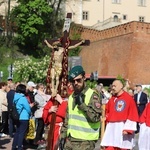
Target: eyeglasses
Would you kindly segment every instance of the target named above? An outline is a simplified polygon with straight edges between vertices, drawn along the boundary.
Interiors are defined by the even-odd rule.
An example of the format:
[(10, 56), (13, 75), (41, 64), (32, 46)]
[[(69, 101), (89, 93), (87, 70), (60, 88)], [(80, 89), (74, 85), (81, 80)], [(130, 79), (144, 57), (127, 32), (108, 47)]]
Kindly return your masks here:
[(83, 78), (80, 78), (72, 80), (72, 83), (79, 82), (77, 83), (81, 83)]
[(8, 79), (7, 81), (12, 81), (12, 79)]

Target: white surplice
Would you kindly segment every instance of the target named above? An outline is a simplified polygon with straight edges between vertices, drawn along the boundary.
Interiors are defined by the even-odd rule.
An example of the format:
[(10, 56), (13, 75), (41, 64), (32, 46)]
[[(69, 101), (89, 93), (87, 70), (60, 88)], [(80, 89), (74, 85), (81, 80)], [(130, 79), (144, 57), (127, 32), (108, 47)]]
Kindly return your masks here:
[(144, 124), (143, 122), (140, 126), (139, 138), (138, 143), (139, 150), (150, 150), (150, 127), (146, 126), (145, 122)]
[(129, 130), (136, 131), (136, 122), (128, 120), (125, 122), (110, 122), (106, 125), (106, 129), (101, 143), (101, 146), (111, 146), (121, 148), (128, 149), (132, 149), (134, 145), (134, 134), (131, 134), (123, 135), (123, 130)]

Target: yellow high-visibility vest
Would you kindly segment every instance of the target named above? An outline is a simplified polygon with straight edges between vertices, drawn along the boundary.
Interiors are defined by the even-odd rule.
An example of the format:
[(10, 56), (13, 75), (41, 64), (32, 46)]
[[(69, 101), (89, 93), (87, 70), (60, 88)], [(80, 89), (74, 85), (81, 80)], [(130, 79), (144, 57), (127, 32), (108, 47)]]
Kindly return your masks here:
[[(97, 140), (99, 137), (99, 131), (100, 125), (100, 121), (96, 123), (88, 122), (88, 121), (85, 116), (84, 112), (78, 109), (77, 104), (74, 109), (73, 111), (73, 105), (72, 107), (73, 101), (73, 99), (72, 94), (69, 98), (68, 104), (69, 108), (68, 107), (69, 112), (69, 116), (68, 125), (67, 135), (71, 134), (71, 137), (84, 140)], [(93, 90), (89, 88), (85, 94), (85, 99), (84, 103), (87, 105), (88, 105), (91, 97), (94, 91)]]

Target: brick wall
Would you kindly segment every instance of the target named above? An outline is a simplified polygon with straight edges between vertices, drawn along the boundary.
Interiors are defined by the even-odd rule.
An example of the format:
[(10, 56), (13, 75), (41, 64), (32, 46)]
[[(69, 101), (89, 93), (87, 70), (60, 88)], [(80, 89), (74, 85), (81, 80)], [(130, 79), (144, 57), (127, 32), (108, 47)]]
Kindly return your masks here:
[(80, 55), (82, 58), (82, 62), (83, 66), (85, 69), (86, 73), (90, 73), (97, 70), (100, 76), (116, 76), (121, 75), (125, 78), (127, 78), (131, 80), (133, 84), (141, 83), (142, 84), (150, 84), (150, 24), (148, 23), (135, 22), (131, 22), (108, 29), (100, 31), (90, 29), (80, 26), (76, 26), (72, 27), (72, 33), (75, 29), (79, 34), (80, 32), (82, 40), (83, 39), (90, 39), (91, 43), (90, 46), (84, 47), (82, 47), (82, 51), (81, 51)]

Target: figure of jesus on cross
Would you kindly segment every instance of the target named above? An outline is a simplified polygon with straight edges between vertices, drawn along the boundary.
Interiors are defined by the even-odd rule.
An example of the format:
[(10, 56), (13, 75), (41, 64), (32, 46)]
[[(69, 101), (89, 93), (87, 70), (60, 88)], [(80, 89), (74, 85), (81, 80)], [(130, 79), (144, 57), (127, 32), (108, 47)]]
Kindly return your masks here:
[[(64, 52), (65, 48), (63, 47), (62, 46), (60, 42), (58, 41), (54, 42), (52, 46), (47, 40), (44, 41), (48, 47), (53, 49), (54, 51), (53, 59), (52, 61), (51, 76), (51, 87), (52, 97), (56, 96), (59, 84), (60, 75), (61, 75), (63, 67), (62, 63), (64, 55)], [(66, 47), (68, 50), (71, 49), (75, 48), (84, 43), (86, 41), (84, 40), (83, 40), (78, 43), (72, 46), (66, 45)], [(68, 44), (70, 43), (65, 43)]]

